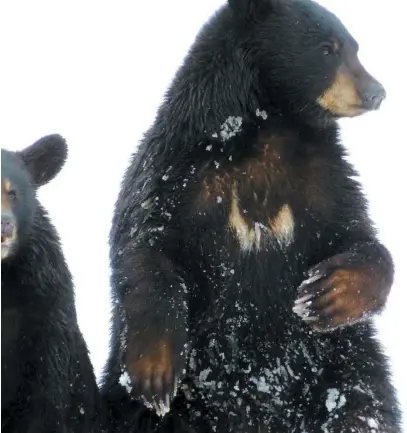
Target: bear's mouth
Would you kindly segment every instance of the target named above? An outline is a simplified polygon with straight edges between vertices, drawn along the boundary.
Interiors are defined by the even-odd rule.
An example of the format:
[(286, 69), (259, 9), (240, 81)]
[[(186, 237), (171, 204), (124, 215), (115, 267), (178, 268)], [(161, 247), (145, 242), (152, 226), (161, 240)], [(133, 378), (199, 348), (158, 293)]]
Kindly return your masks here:
[(13, 236), (8, 236), (2, 235), (1, 238), (1, 245), (4, 246), (2, 245), (6, 246), (10, 244), (11, 243), (12, 243), (14, 236), (12, 235)]
[(13, 230), (13, 233), (9, 236), (1, 235), (1, 258), (2, 260), (9, 256), (16, 239), (15, 233)]
[[(355, 117), (360, 116), (370, 111), (372, 111), (366, 107), (362, 104), (350, 104), (347, 108), (345, 117)], [(341, 117), (343, 116), (338, 116)]]

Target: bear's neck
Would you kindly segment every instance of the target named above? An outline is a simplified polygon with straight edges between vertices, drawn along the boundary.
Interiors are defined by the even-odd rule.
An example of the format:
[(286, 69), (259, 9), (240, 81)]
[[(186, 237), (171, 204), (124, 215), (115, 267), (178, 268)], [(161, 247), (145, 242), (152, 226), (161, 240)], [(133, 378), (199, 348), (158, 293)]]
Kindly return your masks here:
[[(166, 150), (170, 147), (190, 149), (199, 143), (209, 140), (224, 127), (225, 123), (232, 118), (245, 125), (249, 124), (256, 125), (261, 129), (273, 123), (283, 123), (287, 129), (301, 129), (317, 133), (326, 130), (337, 130), (336, 121), (329, 124), (325, 122), (311, 124), (300, 115), (287, 112), (282, 107), (274, 106), (272, 101), (264, 97), (264, 92), (258, 82), (257, 74), (250, 70), (250, 66), (245, 63), (238, 55), (234, 49), (229, 52), (215, 53), (209, 50), (207, 55), (193, 53), (188, 56), (184, 64), (178, 72), (157, 115), (156, 124), (161, 132), (159, 140), (165, 142)], [(266, 115), (269, 122), (263, 122)]]
[(71, 275), (62, 252), (59, 238), (44, 209), (38, 205), (30, 231), (21, 241), (22, 243), (13, 256), (2, 263), (2, 291), (6, 292), (4, 296), (12, 305), (14, 301), (19, 305), (25, 302), (31, 303), (41, 299), (47, 299), (55, 301), (61, 299), (65, 301), (73, 302), (73, 284)]
[(166, 138), (173, 136), (178, 138), (186, 133), (191, 137), (205, 137), (209, 131), (214, 131), (231, 116), (244, 118), (260, 109), (258, 99), (253, 89), (256, 89), (256, 77), (233, 49), (228, 50), (224, 47), (217, 52), (212, 49), (197, 46), (187, 57), (184, 64), (177, 73), (167, 94), (164, 103), (158, 113), (157, 121), (166, 129)]

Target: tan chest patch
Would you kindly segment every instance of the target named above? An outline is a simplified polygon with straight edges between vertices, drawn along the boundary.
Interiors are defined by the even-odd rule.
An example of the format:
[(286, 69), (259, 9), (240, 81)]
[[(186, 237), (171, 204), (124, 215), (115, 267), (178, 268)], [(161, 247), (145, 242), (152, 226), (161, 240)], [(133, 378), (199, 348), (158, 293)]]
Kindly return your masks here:
[[(200, 182), (200, 189), (193, 202), (192, 211), (209, 213), (219, 205), (226, 214), (228, 230), (235, 236), (242, 252), (258, 251), (268, 245), (280, 248), (288, 247), (293, 241), (301, 226), (295, 219), (303, 218), (306, 213), (320, 220), (330, 220), (334, 217), (337, 204), (333, 196), (330, 181), (332, 177), (332, 169), (329, 159), (317, 152), (298, 154), (290, 150), (297, 137), (272, 135), (268, 137), (258, 137), (254, 145), (257, 151), (251, 156), (224, 166), (216, 170), (212, 168), (203, 170)], [(294, 215), (293, 206), (297, 209), (297, 216)]]
[(274, 236), (281, 245), (289, 245), (292, 241), (294, 237), (294, 226), (295, 226), (293, 214), (291, 209), (288, 204), (284, 204), (280, 209), (277, 215), (273, 218), (269, 219), (269, 225)]
[(240, 209), (239, 204), (237, 193), (235, 187), (232, 191), (231, 207), (229, 217), (229, 226), (235, 233), (239, 242), (240, 246), (243, 251), (250, 251), (254, 249), (259, 250), (260, 246), (261, 236), (261, 228), (255, 222), (253, 226), (247, 222), (242, 213)]
[(239, 201), (236, 188), (233, 188), (232, 193), (231, 204), (229, 218), (229, 227), (235, 234), (239, 243), (242, 252), (259, 251), (264, 243), (276, 241), (280, 246), (288, 246), (292, 241), (294, 237), (294, 219), (291, 208), (288, 204), (283, 205), (275, 217), (269, 219), (267, 225), (261, 222), (255, 221), (249, 221), (241, 210), (239, 205)]

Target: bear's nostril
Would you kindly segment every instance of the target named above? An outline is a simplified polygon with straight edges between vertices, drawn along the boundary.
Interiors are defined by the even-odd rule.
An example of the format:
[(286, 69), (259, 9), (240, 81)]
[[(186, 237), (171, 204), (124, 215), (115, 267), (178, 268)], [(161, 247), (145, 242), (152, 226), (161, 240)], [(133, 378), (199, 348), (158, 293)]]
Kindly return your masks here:
[(379, 83), (375, 83), (375, 84), (369, 87), (363, 96), (363, 103), (366, 108), (372, 110), (378, 110), (381, 104), (386, 97), (386, 92), (383, 86)]
[(376, 95), (372, 96), (371, 105), (373, 109), (377, 109), (379, 108), (381, 104), (384, 99), (384, 97)]

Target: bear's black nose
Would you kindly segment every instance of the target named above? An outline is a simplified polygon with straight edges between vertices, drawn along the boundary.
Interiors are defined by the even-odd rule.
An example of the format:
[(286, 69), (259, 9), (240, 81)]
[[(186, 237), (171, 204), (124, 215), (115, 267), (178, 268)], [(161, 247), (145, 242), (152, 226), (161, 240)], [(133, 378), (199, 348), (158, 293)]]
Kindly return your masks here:
[(2, 241), (3, 243), (3, 238), (9, 238), (12, 236), (15, 226), (13, 219), (8, 216), (3, 216), (2, 214), (1, 227), (1, 235)]
[(366, 88), (362, 95), (362, 102), (365, 109), (371, 110), (375, 110), (379, 109), (383, 101), (386, 97), (386, 92), (383, 86), (377, 81), (373, 80)]

